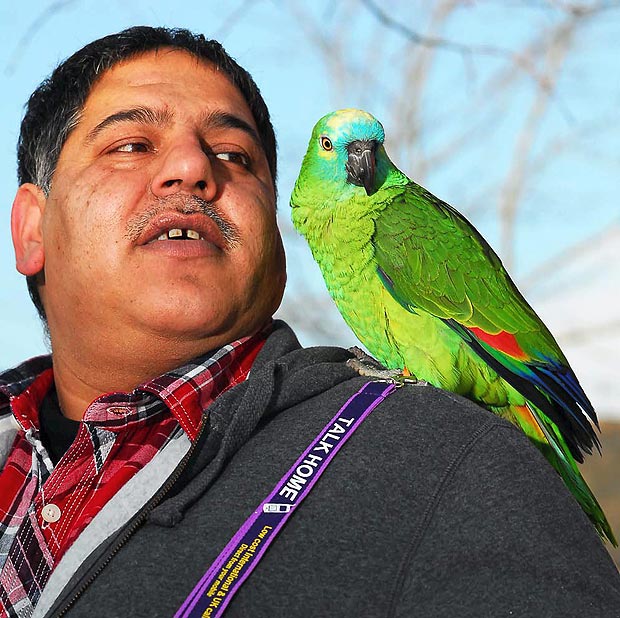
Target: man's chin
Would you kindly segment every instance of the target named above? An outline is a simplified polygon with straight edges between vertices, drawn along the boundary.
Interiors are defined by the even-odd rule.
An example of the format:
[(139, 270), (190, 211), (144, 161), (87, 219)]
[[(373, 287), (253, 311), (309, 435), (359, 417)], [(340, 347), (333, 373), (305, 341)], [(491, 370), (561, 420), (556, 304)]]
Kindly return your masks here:
[(162, 312), (148, 319), (148, 316), (142, 316), (143, 330), (159, 340), (169, 340), (171, 344), (185, 342), (196, 342), (209, 341), (227, 337), (234, 329), (235, 324), (234, 317), (215, 315), (204, 312), (199, 315), (178, 314), (169, 316)]

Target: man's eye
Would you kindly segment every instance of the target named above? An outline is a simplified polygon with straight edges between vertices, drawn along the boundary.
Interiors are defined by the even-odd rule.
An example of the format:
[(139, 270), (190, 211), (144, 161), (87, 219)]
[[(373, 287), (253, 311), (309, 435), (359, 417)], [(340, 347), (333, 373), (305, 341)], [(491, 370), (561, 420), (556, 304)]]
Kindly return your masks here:
[(137, 152), (141, 153), (144, 152), (148, 152), (149, 147), (146, 143), (140, 142), (131, 142), (120, 145), (112, 150), (115, 152), (123, 152), (132, 153)]
[(216, 153), (215, 157), (219, 159), (241, 165), (246, 168), (250, 168), (250, 160), (248, 156), (243, 153), (235, 151), (226, 152)]

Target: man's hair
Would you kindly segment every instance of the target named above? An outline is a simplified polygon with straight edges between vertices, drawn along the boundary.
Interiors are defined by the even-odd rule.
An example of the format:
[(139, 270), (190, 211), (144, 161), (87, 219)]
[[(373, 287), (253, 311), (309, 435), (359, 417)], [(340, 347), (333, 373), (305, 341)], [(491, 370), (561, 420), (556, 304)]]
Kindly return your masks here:
[[(276, 140), (268, 109), (251, 75), (229, 56), (220, 43), (184, 29), (174, 29), (139, 26), (101, 38), (87, 45), (60, 64), (30, 97), (22, 123), (17, 150), (19, 184), (33, 183), (49, 194), (53, 175), (63, 146), (71, 132), (78, 124), (85, 103), (95, 82), (108, 70), (120, 62), (145, 53), (163, 48), (171, 48), (185, 51), (202, 60), (211, 63), (227, 77), (243, 96), (254, 118), (275, 186), (277, 170), (276, 151)], [(46, 323), (46, 316), (38, 289), (39, 275), (27, 277), (28, 290), (41, 319)]]

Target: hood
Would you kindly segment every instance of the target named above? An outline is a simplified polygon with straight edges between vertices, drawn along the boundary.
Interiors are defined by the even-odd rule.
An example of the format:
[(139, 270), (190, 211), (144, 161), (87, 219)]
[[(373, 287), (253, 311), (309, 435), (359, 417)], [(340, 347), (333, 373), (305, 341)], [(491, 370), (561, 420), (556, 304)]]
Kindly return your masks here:
[(252, 435), (259, 423), (263, 423), (283, 410), (309, 399), (357, 375), (355, 371), (346, 366), (344, 362), (352, 356), (347, 350), (335, 347), (301, 348), (296, 336), (286, 323), (276, 319), (273, 330), (256, 359), (247, 380), (221, 395), (208, 409), (206, 423), (189, 462), (165, 501), (151, 512), (149, 519), (152, 523), (164, 526), (174, 526), (183, 516), (183, 512), (205, 493), (224, 468), (226, 462)]

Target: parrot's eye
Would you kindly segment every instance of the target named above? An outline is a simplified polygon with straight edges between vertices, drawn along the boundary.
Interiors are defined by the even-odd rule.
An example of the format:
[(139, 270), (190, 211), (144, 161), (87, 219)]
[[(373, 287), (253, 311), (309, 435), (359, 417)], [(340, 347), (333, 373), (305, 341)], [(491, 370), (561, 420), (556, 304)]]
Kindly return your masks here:
[(326, 136), (321, 136), (320, 139), (320, 144), (324, 151), (329, 151), (333, 150), (333, 145), (330, 139)]

